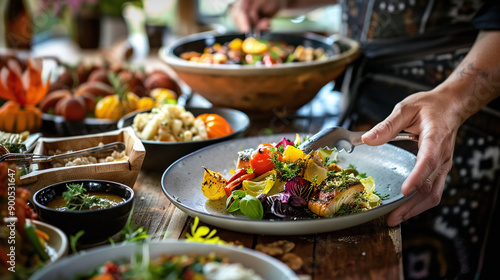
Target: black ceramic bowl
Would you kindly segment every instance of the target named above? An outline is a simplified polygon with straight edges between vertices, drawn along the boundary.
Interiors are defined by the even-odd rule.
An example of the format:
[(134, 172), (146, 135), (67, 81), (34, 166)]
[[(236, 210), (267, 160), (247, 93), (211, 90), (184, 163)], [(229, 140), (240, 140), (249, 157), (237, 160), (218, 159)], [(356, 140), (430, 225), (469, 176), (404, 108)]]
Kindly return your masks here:
[[(122, 230), (126, 223), (132, 209), (134, 196), (134, 191), (129, 187), (123, 184), (115, 182), (100, 180), (71, 180), (50, 185), (38, 191), (34, 194), (33, 198), (37, 213), (42, 221), (55, 226), (59, 228), (69, 236), (74, 235), (81, 230), (85, 232), (79, 240), (79, 244), (93, 244), (105, 241)], [(124, 198), (125, 202), (109, 208), (94, 210), (68, 211), (62, 211), (47, 207), (46, 204), (51, 201), (57, 196), (62, 194), (67, 189), (67, 185), (73, 183), (83, 184), (84, 188), (89, 191), (105, 192), (115, 194)]]
[[(192, 152), (210, 145), (227, 140), (241, 137), (248, 128), (250, 123), (249, 116), (240, 111), (227, 108), (185, 108), (196, 116), (206, 113), (213, 113), (221, 116), (226, 119), (235, 132), (227, 136), (200, 141), (186, 142), (163, 142), (147, 140), (141, 140), (146, 150), (146, 154), (142, 166), (141, 170), (158, 171), (163, 172), (174, 162), (178, 159)], [(119, 129), (132, 125), (135, 115), (139, 113), (148, 112), (148, 110), (130, 114), (119, 120), (118, 125)]]
[(51, 114), (43, 113), (42, 116), (42, 131), (47, 134), (56, 136), (60, 137), (67, 136), (72, 136), (85, 135), (116, 130), (117, 126), (117, 122), (112, 120), (92, 118), (87, 118), (82, 121), (67, 121), (61, 116)]

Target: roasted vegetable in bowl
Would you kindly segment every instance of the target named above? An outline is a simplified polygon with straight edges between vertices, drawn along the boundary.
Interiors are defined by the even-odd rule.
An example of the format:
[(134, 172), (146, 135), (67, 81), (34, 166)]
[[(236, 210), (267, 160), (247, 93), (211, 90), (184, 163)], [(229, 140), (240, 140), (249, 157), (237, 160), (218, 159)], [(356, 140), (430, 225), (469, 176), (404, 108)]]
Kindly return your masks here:
[(204, 49), (203, 53), (192, 51), (182, 53), (180, 57), (191, 62), (195, 62), (213, 64), (231, 64), (258, 65), (273, 66), (271, 65), (293, 62), (309, 62), (315, 60), (323, 60), (328, 57), (324, 49), (320, 47), (316, 48), (299, 45), (295, 47), (283, 41), (274, 41), (251, 37), (248, 37), (243, 40), (238, 37), (228, 42), (222, 44), (216, 43)]
[[(344, 71), (348, 64), (355, 60), (359, 54), (359, 43), (346, 38), (328, 38), (312, 34), (295, 34), (263, 33), (259, 39), (266, 40), (270, 42), (284, 42), (296, 48), (294, 52), (300, 50), (299, 46), (304, 46), (304, 54), (311, 52), (305, 51), (308, 47), (324, 50), (325, 56), (319, 55), (320, 59), (287, 63), (289, 56), (281, 58), (277, 51), (274, 59), (272, 52), (260, 54), (250, 54), (229, 59), (229, 51), (227, 62), (223, 64), (215, 64), (194, 62), (181, 58), (182, 54), (197, 52), (203, 56), (204, 51), (208, 46), (208, 53), (204, 56), (216, 56), (211, 60), (218, 59), (225, 55), (209, 48), (218, 45), (222, 46), (221, 51), (225, 49), (224, 44), (240, 38), (243, 43), (246, 38), (246, 34), (215, 34), (211, 32), (205, 32), (191, 35), (175, 40), (160, 50), (159, 55), (162, 60), (175, 71), (178, 77), (193, 91), (205, 98), (215, 107), (224, 107), (237, 109), (242, 111), (269, 115), (293, 113), (308, 102), (328, 83), (336, 79)], [(239, 59), (240, 63), (226, 63)], [(258, 43), (257, 48), (256, 52), (261, 51)], [(247, 56), (250, 63), (244, 62)], [(278, 58), (283, 62), (278, 64)], [(273, 65), (268, 68), (266, 64)]]
[(307, 219), (323, 217), (335, 217), (365, 211), (381, 205), (381, 197), (375, 193), (375, 182), (372, 177), (358, 172), (353, 165), (343, 168), (337, 164), (337, 150), (321, 149), (310, 154), (306, 154), (296, 147), (300, 142), (299, 135), (294, 142), (284, 138), (277, 143), (262, 143), (257, 147), (239, 151), (237, 157), (237, 164), (230, 177), (226, 179), (219, 173), (206, 169), (201, 188), (204, 195), (211, 200), (226, 199), (226, 210), (235, 215), (243, 215), (252, 219)]

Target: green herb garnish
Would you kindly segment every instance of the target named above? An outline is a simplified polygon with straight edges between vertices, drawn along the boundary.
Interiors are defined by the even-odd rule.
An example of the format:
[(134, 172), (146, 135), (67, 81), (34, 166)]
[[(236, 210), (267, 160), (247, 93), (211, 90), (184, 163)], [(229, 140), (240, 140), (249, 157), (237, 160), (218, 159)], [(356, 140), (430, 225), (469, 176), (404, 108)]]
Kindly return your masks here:
[(88, 210), (94, 207), (103, 208), (109, 207), (110, 203), (106, 201), (103, 201), (99, 198), (94, 196), (89, 196), (85, 187), (84, 189), (83, 184), (67, 184), (67, 190), (61, 194), (66, 202), (65, 207), (69, 210)]
[(80, 230), (75, 235), (71, 235), (69, 236), (70, 242), (70, 246), (72, 254), (77, 252), (78, 242), (82, 235), (84, 235), (85, 231), (84, 230)]
[(375, 191), (373, 193), (378, 196), (379, 196), (381, 200), (386, 200), (390, 198), (390, 195), (389, 194), (383, 195)]
[(111, 238), (108, 239), (111, 244), (120, 243), (135, 243), (133, 242), (141, 243), (145, 242), (149, 236), (146, 229), (137, 225), (132, 221), (133, 209), (132, 209), (127, 220), (126, 224), (119, 234), (117, 238), (114, 240)]
[(227, 211), (233, 213), (239, 210), (242, 214), (251, 219), (262, 219), (264, 214), (262, 203), (255, 197), (251, 195), (246, 194), (245, 192), (240, 190), (235, 190), (237, 191), (232, 192), (231, 196), (227, 198), (226, 205)]
[(305, 164), (305, 160), (298, 160), (295, 162), (289, 162), (287, 163), (280, 161), (278, 153), (273, 153), (271, 160), (272, 160), (275, 166), (275, 168), (277, 172), (277, 178), (283, 181), (288, 181), (299, 175), (301, 171)]

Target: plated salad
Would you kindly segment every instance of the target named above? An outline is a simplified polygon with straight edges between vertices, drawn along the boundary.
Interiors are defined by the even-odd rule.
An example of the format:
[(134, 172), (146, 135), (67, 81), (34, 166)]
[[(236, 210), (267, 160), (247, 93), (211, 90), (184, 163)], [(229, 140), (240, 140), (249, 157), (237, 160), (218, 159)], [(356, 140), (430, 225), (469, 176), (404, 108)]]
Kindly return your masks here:
[(298, 148), (301, 140), (299, 134), (294, 141), (284, 138), (276, 143), (262, 143), (254, 148), (242, 149), (235, 154), (237, 161), (235, 169), (231, 171), (231, 176), (227, 179), (220, 173), (206, 168), (201, 188), (204, 195), (210, 200), (226, 200), (226, 211), (235, 215), (243, 215), (251, 219), (310, 219), (341, 216), (365, 211), (380, 205), (383, 198), (375, 192), (375, 182), (372, 176), (359, 172), (353, 163), (343, 162), (338, 162), (337, 157), (338, 153), (337, 149), (322, 149), (306, 154)]
[(227, 257), (222, 256), (212, 253), (208, 255), (185, 254), (181, 255), (170, 255), (164, 254), (156, 258), (150, 260), (146, 257), (139, 257), (134, 261), (127, 260), (115, 261), (109, 261), (86, 275), (77, 275), (73, 280), (100, 280), (123, 279), (144, 279), (148, 280), (173, 279), (198, 280), (227, 280), (231, 279), (248, 280), (262, 280), (262, 278), (251, 269), (246, 268), (240, 263), (231, 263)]
[(270, 66), (280, 64), (295, 62), (308, 62), (316, 60), (324, 60), (328, 58), (327, 53), (321, 48), (308, 47), (301, 45), (295, 47), (285, 42), (265, 40), (261, 38), (248, 37), (244, 39), (237, 38), (223, 44), (217, 43), (204, 49), (202, 53), (194, 51), (185, 52), (180, 55), (182, 59), (193, 62), (209, 64), (228, 64), (251, 65), (259, 65)]

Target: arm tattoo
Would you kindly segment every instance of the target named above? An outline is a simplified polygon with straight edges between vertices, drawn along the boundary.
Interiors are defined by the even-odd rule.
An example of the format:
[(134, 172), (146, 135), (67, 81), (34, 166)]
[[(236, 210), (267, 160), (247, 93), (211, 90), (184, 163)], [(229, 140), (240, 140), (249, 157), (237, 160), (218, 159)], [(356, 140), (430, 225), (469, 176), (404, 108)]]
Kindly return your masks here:
[(486, 72), (474, 66), (475, 65), (471, 62), (464, 61), (463, 64), (462, 62), (456, 72), (461, 80), (462, 80), (467, 76), (468, 76), (474, 80), (476, 80), (476, 78), (481, 78), (486, 79), (489, 77), (489, 73)]

